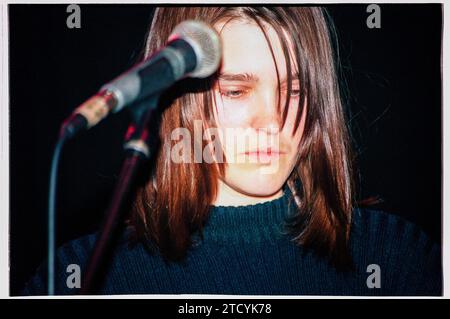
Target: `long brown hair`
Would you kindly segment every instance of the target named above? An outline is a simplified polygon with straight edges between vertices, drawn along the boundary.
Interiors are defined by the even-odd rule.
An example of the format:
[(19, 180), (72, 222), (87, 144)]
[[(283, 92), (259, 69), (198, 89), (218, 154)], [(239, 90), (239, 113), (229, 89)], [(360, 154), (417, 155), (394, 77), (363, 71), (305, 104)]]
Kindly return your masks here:
[[(289, 44), (284, 31), (289, 35), (298, 68), (298, 74), (301, 85), (300, 100), (301, 106), (307, 101), (308, 105), (305, 127), (299, 149), (298, 162), (287, 181), (298, 211), (289, 222), (289, 229), (296, 243), (328, 258), (338, 269), (349, 268), (351, 261), (349, 249), (349, 239), (352, 211), (354, 207), (354, 186), (353, 161), (349, 131), (345, 119), (340, 93), (332, 31), (325, 9), (317, 7), (206, 7), (163, 7), (156, 10), (149, 32), (145, 48), (145, 58), (164, 45), (174, 27), (181, 22), (188, 19), (200, 20), (213, 25), (223, 20), (244, 19), (257, 23), (264, 32), (263, 24), (268, 24), (274, 28), (281, 41), (288, 69), (288, 89), (292, 82)], [(170, 132), (179, 127), (187, 128), (193, 136), (194, 120), (202, 120), (205, 126), (215, 127), (211, 106), (212, 97), (211, 88), (214, 80), (213, 76), (205, 80), (185, 80), (174, 87), (161, 99), (168, 107), (162, 112), (159, 133), (161, 144), (155, 159), (155, 164), (148, 180), (138, 191), (131, 220), (141, 237), (157, 246), (163, 256), (170, 260), (182, 259), (191, 245), (193, 232), (201, 231), (217, 192), (218, 178), (225, 172), (224, 164), (191, 163), (175, 163), (171, 161), (170, 150), (173, 143)], [(202, 150), (207, 141), (192, 141), (193, 144), (201, 143)], [(302, 107), (296, 117), (298, 127)], [(286, 118), (287, 108), (283, 109), (283, 122)]]

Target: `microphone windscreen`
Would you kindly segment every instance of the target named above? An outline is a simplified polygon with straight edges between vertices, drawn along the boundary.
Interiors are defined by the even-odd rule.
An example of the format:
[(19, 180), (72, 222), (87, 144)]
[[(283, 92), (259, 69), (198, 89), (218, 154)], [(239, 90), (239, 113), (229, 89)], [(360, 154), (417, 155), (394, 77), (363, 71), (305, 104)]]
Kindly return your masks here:
[(216, 31), (206, 23), (193, 20), (186, 20), (175, 27), (169, 39), (176, 37), (183, 39), (190, 44), (196, 53), (197, 61), (196, 68), (187, 75), (191, 77), (205, 78), (213, 74), (217, 69), (221, 60), (222, 48), (220, 37)]

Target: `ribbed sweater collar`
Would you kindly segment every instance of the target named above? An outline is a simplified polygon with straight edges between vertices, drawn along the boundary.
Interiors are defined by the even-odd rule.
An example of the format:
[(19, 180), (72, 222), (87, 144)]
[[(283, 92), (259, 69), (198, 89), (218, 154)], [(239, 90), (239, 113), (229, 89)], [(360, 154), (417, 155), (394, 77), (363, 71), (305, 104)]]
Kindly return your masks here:
[(206, 240), (211, 239), (223, 242), (235, 241), (238, 242), (245, 242), (274, 241), (279, 239), (286, 232), (285, 227), (285, 220), (292, 211), (288, 209), (291, 195), (288, 189), (285, 189), (283, 196), (277, 199), (257, 204), (244, 206), (211, 206), (209, 218), (204, 230), (204, 236)]

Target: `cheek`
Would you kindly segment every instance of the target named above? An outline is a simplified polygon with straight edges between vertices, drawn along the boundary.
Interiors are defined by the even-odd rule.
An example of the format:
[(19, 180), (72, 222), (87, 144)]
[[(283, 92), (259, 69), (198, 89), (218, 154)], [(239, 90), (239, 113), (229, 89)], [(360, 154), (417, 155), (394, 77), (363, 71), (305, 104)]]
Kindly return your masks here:
[(223, 128), (237, 128), (242, 127), (240, 128), (246, 127), (247, 119), (248, 116), (247, 111), (248, 109), (246, 105), (241, 102), (232, 102), (222, 101), (219, 96), (217, 99), (216, 97), (217, 105), (217, 115), (218, 125)]
[(283, 130), (286, 140), (290, 142), (293, 149), (298, 147), (303, 135), (307, 111), (306, 104), (305, 106), (299, 122), (297, 130), (293, 136), (292, 134), (295, 127), (295, 120), (297, 115), (297, 111), (298, 107), (292, 106), (289, 109), (284, 129)]
[(225, 111), (219, 112), (219, 118), (218, 116), (219, 121), (218, 124), (226, 129), (227, 127), (232, 128), (245, 127), (246, 121), (246, 115), (245, 111), (241, 109), (241, 110), (234, 112), (229, 112)]

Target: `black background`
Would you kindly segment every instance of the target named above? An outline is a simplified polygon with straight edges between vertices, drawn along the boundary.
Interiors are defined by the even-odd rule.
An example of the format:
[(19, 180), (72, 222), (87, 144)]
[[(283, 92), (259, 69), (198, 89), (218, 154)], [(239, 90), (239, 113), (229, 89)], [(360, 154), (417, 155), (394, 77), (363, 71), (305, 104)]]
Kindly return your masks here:
[[(335, 22), (348, 95), (346, 99), (351, 129), (358, 157), (361, 180), (359, 191), (361, 198), (376, 195), (385, 200), (377, 208), (399, 215), (419, 225), (437, 242), (441, 237), (441, 174), (442, 170), (441, 153), (441, 71), (440, 66), (442, 17), (440, 4), (414, 5), (386, 5), (381, 5), (381, 29), (368, 29), (366, 5), (337, 5), (327, 6)], [(132, 66), (137, 60), (143, 47), (146, 32), (154, 7), (146, 5), (81, 5), (81, 29), (69, 29), (66, 25), (66, 5), (9, 5), (10, 57), (10, 252), (11, 294), (18, 294), (27, 280), (46, 256), (46, 222), (49, 171), (52, 153), (60, 124), (74, 108), (96, 92), (100, 86)], [(116, 180), (122, 158), (122, 141), (130, 118), (125, 111), (112, 117), (65, 145), (61, 159), (57, 198), (57, 240), (58, 244), (91, 232), (97, 228)]]

